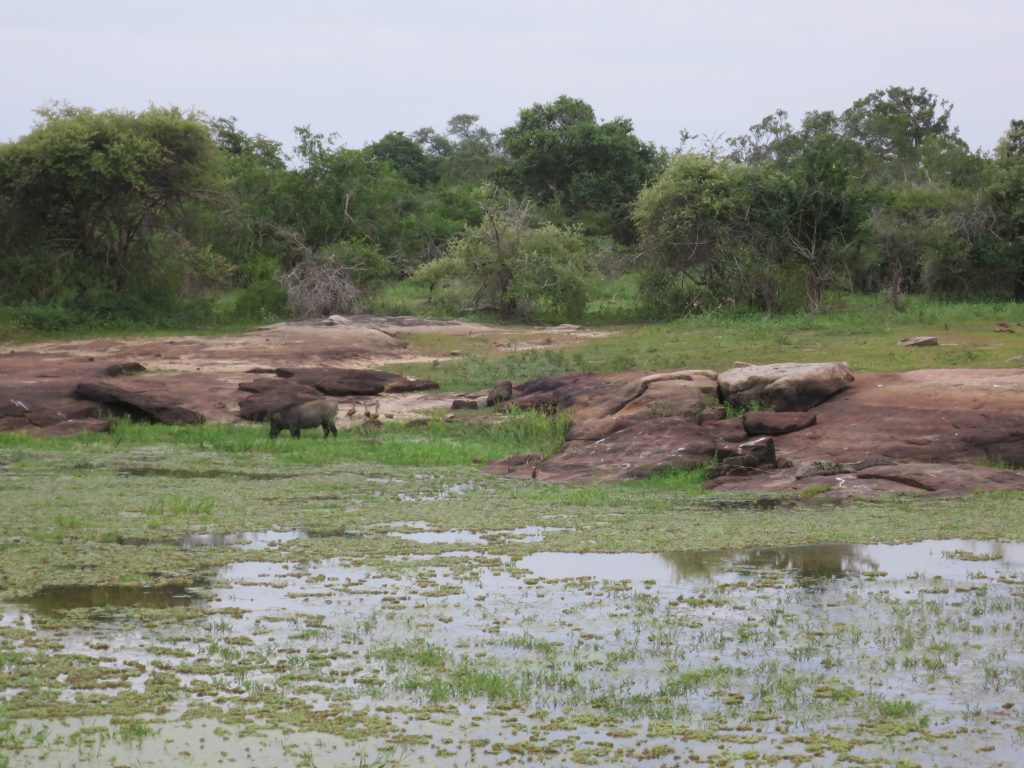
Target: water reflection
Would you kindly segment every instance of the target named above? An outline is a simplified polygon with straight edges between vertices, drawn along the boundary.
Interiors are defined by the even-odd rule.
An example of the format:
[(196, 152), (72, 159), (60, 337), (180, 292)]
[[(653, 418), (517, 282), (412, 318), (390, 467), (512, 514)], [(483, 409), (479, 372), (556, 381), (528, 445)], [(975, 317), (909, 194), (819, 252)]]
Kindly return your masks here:
[(741, 550), (696, 551), (683, 550), (660, 553), (538, 553), (523, 558), (518, 565), (543, 578), (586, 578), (659, 582), (673, 585), (685, 580), (727, 580), (758, 571), (783, 572), (801, 579), (816, 580), (859, 575), (898, 578), (914, 576), (966, 579), (983, 564), (1000, 572), (1024, 568), (1024, 543), (966, 540), (944, 540), (891, 545), (883, 544), (818, 544), (787, 547), (763, 547)]
[[(259, 549), (295, 540), (308, 538), (310, 534), (304, 530), (295, 529), (287, 531), (263, 530), (232, 533), (212, 532), (189, 532), (176, 539), (161, 540), (138, 537), (118, 537), (116, 543), (127, 546), (172, 546), (186, 550), (209, 547), (241, 546), (242, 548)], [(322, 535), (345, 535), (336, 533)]]
[(719, 572), (730, 570), (758, 569), (791, 572), (802, 577), (813, 578), (831, 578), (854, 572), (878, 570), (878, 563), (863, 546), (846, 544), (819, 544), (789, 547), (756, 548), (737, 552), (725, 550), (709, 551), (679, 551), (664, 553), (660, 555), (670, 566), (678, 579), (689, 577), (706, 577)]
[(181, 585), (175, 584), (156, 587), (124, 586), (69, 585), (46, 587), (18, 602), (37, 612), (48, 613), (77, 609), (110, 608), (166, 608), (190, 605), (201, 599)]

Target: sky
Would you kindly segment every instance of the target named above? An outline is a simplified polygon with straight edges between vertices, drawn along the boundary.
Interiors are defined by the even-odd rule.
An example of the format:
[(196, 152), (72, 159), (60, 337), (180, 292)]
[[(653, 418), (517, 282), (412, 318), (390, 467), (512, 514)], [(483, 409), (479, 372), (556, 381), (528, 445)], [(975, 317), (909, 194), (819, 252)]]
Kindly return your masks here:
[(521, 108), (566, 94), (589, 102), (601, 120), (630, 117), (639, 137), (674, 150), (682, 129), (710, 138), (737, 135), (777, 109), (787, 110), (796, 125), (807, 110), (844, 110), (856, 99), (891, 85), (923, 87), (954, 104), (953, 122), (972, 149), (992, 150), (1012, 118), (1024, 118), (1024, 3), (1019, 0), (799, 0), (690, 2), (665, 0), (527, 0), (281, 1), (249, 0), (3, 0), (0, 25), (0, 142), (30, 132), (37, 119), (33, 110), (53, 100), (91, 108), (141, 110), (152, 104), (237, 118), (240, 129), (293, 145), (295, 125), (338, 135), (342, 144), (359, 148), (393, 130), (408, 132), (427, 125), (442, 129), (453, 114), (477, 113), (483, 126), (495, 131), (514, 123)]

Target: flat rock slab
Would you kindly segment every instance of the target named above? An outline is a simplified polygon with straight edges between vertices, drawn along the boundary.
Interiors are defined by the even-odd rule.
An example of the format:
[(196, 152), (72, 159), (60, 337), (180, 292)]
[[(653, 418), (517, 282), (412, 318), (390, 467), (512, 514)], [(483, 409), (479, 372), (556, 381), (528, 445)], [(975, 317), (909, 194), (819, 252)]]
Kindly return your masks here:
[(975, 488), (983, 486), (992, 490), (1024, 490), (1024, 472), (1015, 471), (972, 465), (906, 463), (894, 465), (873, 467), (856, 473), (856, 478), (865, 479), (884, 480), (927, 491), (948, 494), (963, 494), (972, 492)]
[(718, 395), (723, 401), (735, 406), (748, 406), (756, 402), (761, 402), (778, 411), (803, 411), (820, 404), (839, 392), (849, 387), (855, 378), (848, 364), (841, 362), (823, 363), (784, 363), (768, 365), (750, 365), (730, 369), (718, 375)]
[(902, 339), (898, 341), (898, 346), (907, 347), (938, 346), (938, 338), (934, 336), (918, 336)]
[(817, 415), (812, 413), (799, 412), (753, 411), (743, 414), (742, 421), (744, 429), (751, 437), (763, 435), (775, 436), (809, 428), (817, 423)]
[[(328, 327), (313, 322), (279, 323), (245, 333), (217, 336), (177, 336), (134, 338), (98, 338), (75, 341), (54, 341), (0, 348), (0, 406), (13, 400), (30, 404), (30, 410), (60, 412), (72, 419), (87, 405), (75, 395), (76, 383), (101, 379), (109, 369), (132, 361), (147, 369), (118, 382), (133, 392), (172, 391), (179, 406), (201, 413), (207, 422), (226, 423), (239, 421), (237, 385), (253, 378), (255, 369), (272, 373), (276, 368), (347, 367), (354, 365), (379, 368), (399, 360), (425, 360), (409, 352), (407, 343), (393, 335), (398, 332), (433, 333), (457, 335), (488, 334), (504, 337), (510, 330), (478, 324), (407, 317), (350, 316), (344, 324)], [(396, 394), (394, 386), (387, 390), (389, 413), (406, 413), (420, 404), (419, 394), (411, 396)], [(20, 413), (0, 414), (0, 429), (41, 429)], [(448, 396), (423, 407), (439, 408), (452, 399)], [(533, 329), (540, 336), (544, 329)]]
[(659, 471), (675, 468), (693, 468), (715, 457), (722, 458), (736, 454), (736, 446), (723, 443), (713, 431), (684, 419), (671, 417), (646, 420), (631, 424), (601, 440), (593, 441), (568, 441), (562, 453), (534, 465), (537, 473), (524, 467), (510, 468), (505, 458), (494, 462), (485, 468), (497, 474), (509, 474), (516, 477), (530, 477), (557, 482), (605, 482), (650, 476)]
[(869, 497), (884, 493), (918, 496), (968, 496), (980, 489), (989, 490), (1024, 491), (1024, 473), (969, 464), (931, 463), (906, 463), (871, 468), (857, 472), (822, 475), (801, 479), (797, 478), (795, 468), (783, 470), (769, 475), (743, 478), (723, 477), (708, 481), (706, 488), (724, 491), (788, 492), (810, 488), (828, 489), (820, 498)]
[(321, 367), (323, 368), (301, 368), (293, 369), (281, 368), (274, 370), (277, 376), (305, 385), (313, 387), (323, 394), (334, 396), (372, 396), (384, 393), (402, 393), (438, 389), (438, 383), (426, 379), (416, 380), (397, 374), (377, 370)]
[(178, 404), (177, 400), (172, 394), (155, 391), (139, 392), (102, 382), (80, 382), (74, 389), (76, 396), (97, 403), (110, 409), (115, 413), (129, 415), (132, 419), (174, 425), (185, 425), (198, 424), (204, 421), (202, 414)]
[[(838, 475), (844, 479), (842, 492), (865, 493), (873, 487), (876, 492), (965, 493), (987, 488), (1015, 488), (1017, 473), (1001, 474), (995, 469), (974, 465), (980, 457), (1002, 462), (1011, 467), (1024, 467), (1024, 372), (1019, 369), (934, 369), (887, 374), (863, 374), (847, 389), (808, 412), (819, 417), (816, 427), (776, 436), (777, 454), (800, 467), (816, 461), (850, 465), (870, 459), (883, 459), (896, 466), (874, 466), (860, 472)], [(770, 478), (745, 479), (719, 478), (713, 486), (719, 489), (788, 491), (830, 482), (827, 477), (795, 478), (796, 469)], [(904, 468), (916, 465), (929, 468), (912, 474)]]

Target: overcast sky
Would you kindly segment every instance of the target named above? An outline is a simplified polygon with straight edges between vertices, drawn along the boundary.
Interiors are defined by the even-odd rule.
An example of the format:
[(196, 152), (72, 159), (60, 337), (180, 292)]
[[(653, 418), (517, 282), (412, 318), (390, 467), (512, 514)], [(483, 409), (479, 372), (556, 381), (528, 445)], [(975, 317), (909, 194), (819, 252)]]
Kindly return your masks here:
[(442, 128), (453, 113), (475, 113), (493, 131), (513, 123), (520, 108), (565, 94), (588, 101), (601, 119), (631, 117), (639, 137), (675, 149), (681, 128), (700, 134), (736, 135), (779, 107), (797, 121), (809, 109), (843, 110), (859, 97), (888, 85), (923, 86), (954, 104), (953, 120), (972, 148), (992, 149), (1012, 118), (1024, 118), (1024, 3), (1020, 0), (774, 0), (770, 2), (689, 2), (665, 0), (513, 0), (411, 0), (404, 2), (209, 0), (3, 0), (0, 19), (0, 141), (28, 133), (36, 118), (32, 110), (52, 99), (95, 108), (144, 109), (149, 103), (199, 109), (215, 116), (236, 116), (242, 129), (281, 140), (290, 149), (295, 125), (308, 124), (321, 133), (337, 132), (346, 146), (359, 147), (393, 130), (408, 131), (427, 125)]

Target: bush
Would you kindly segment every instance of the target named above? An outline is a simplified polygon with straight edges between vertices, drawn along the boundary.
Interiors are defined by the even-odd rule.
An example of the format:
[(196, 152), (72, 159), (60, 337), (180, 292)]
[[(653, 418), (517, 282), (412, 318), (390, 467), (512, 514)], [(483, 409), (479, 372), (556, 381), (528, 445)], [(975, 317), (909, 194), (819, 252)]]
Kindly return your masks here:
[(447, 303), (452, 309), (465, 308), (495, 311), (505, 319), (579, 319), (586, 307), (585, 275), (587, 271), (585, 239), (577, 229), (559, 227), (547, 222), (531, 227), (529, 204), (507, 199), (503, 201), (491, 190), (491, 196), (484, 204), (484, 220), (480, 225), (468, 230), (462, 238), (450, 244), (443, 257), (421, 266), (414, 275), (415, 281), (429, 288), (432, 301)]

